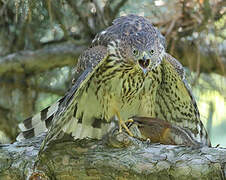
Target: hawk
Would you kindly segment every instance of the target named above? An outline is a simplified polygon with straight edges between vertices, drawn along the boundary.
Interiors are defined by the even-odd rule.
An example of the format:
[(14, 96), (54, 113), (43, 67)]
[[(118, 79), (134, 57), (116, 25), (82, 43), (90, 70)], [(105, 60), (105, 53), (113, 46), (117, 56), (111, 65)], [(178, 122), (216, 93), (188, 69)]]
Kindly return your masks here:
[(22, 123), (19, 126), (22, 131), (17, 139), (29, 138), (48, 130), (44, 143), (47, 143), (64, 133), (70, 134), (75, 138), (82, 138), (87, 137), (100, 139), (115, 125), (113, 120), (118, 120), (120, 132), (122, 127), (131, 135), (132, 134), (124, 122), (133, 117), (147, 117), (161, 119), (169, 123), (182, 129), (178, 132), (186, 132), (190, 138), (201, 144), (211, 146), (205, 129), (201, 121), (198, 109), (189, 87), (185, 79), (184, 70), (181, 64), (174, 58), (165, 52), (165, 39), (158, 30), (146, 18), (134, 15), (120, 17), (113, 21), (112, 26), (97, 34), (89, 49), (83, 52), (79, 58), (77, 66), (77, 72), (81, 74), (75, 83), (62, 99), (55, 104), (45, 109), (33, 117), (27, 119)]

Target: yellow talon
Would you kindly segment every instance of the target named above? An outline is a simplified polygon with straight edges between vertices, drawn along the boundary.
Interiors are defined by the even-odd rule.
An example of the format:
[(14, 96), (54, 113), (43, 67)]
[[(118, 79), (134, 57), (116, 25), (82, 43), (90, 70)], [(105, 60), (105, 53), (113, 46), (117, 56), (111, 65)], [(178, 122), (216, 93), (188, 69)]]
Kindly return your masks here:
[[(133, 137), (133, 134), (132, 133), (128, 128), (125, 123), (121, 118), (118, 112), (119, 111), (116, 111), (116, 115), (118, 119), (119, 127), (119, 131), (121, 134), (122, 130), (122, 126), (130, 136)], [(134, 122), (132, 121), (134, 120), (130, 119), (125, 122)]]
[(129, 119), (124, 123), (133, 123), (135, 121), (133, 119)]

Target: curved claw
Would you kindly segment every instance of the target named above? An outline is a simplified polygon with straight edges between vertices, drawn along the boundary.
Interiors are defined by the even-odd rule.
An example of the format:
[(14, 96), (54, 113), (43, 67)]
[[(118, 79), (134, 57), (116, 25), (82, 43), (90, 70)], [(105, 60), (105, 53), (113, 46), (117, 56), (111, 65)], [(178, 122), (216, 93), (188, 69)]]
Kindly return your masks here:
[(120, 116), (118, 112), (116, 112), (117, 119), (118, 119), (119, 126), (119, 130), (120, 134), (122, 131), (122, 126), (125, 130), (129, 135), (129, 136), (133, 137), (134, 135), (133, 134), (126, 125), (126, 122), (134, 122), (132, 121), (134, 120), (130, 119), (126, 121), (123, 121)]

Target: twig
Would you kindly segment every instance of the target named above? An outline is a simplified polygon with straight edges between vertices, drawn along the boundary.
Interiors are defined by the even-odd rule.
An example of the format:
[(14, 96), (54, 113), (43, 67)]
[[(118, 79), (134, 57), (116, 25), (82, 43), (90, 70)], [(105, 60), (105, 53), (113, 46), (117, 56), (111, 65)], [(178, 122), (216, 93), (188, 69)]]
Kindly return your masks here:
[[(196, 75), (194, 80), (192, 84), (192, 86), (195, 86), (198, 81), (198, 80), (200, 76), (200, 50), (198, 48), (197, 53), (197, 57), (196, 70)], [(197, 48), (199, 47), (197, 43), (196, 45), (196, 49)]]
[(119, 12), (120, 8), (129, 0), (121, 0), (116, 6), (113, 10), (112, 17), (113, 20)]
[(70, 0), (66, 0), (66, 1), (72, 9), (74, 12), (74, 14), (78, 15), (79, 18), (84, 26), (84, 30), (87, 34), (92, 33), (93, 33), (91, 28), (88, 23), (87, 19), (85, 18), (84, 17), (80, 12), (78, 7), (77, 7), (76, 3), (74, 3)]
[(97, 1), (95, 0), (93, 0), (93, 2), (96, 8), (97, 15), (99, 22), (99, 23), (102, 27), (106, 27), (107, 26), (109, 22), (107, 22), (106, 18), (105, 20), (104, 10), (100, 8), (100, 7)]
[(167, 31), (166, 32), (165, 36), (167, 37), (171, 32), (175, 25), (177, 19), (175, 17), (171, 22), (171, 23)]

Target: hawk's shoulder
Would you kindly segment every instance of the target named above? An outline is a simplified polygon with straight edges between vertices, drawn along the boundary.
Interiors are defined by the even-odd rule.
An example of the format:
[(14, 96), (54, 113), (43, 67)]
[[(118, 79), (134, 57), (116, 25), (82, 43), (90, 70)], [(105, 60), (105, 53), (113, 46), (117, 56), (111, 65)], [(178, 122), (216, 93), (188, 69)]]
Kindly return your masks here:
[(83, 52), (80, 56), (78, 60), (77, 66), (76, 67), (78, 72), (81, 72), (88, 68), (89, 68), (93, 69), (100, 61), (104, 59), (104, 58), (107, 54), (107, 47), (98, 45), (98, 46), (93, 47), (89, 48)]
[(185, 71), (183, 66), (179, 61), (169, 54), (167, 53), (165, 53), (165, 57), (168, 62), (173, 66), (183, 81), (185, 78)]

